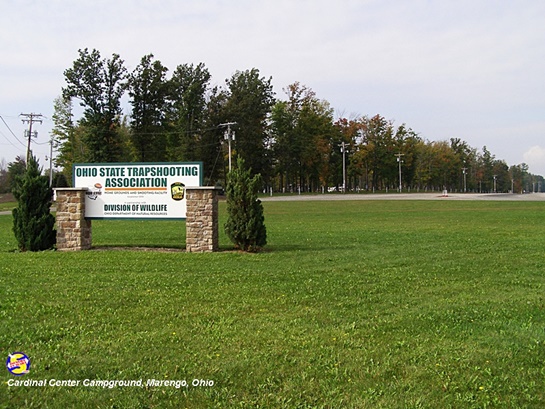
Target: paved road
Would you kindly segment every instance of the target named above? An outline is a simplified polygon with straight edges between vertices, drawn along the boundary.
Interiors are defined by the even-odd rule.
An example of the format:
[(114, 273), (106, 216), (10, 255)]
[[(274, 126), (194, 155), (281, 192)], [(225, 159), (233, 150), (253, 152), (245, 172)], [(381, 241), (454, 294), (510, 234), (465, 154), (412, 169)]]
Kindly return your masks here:
[(503, 201), (545, 201), (545, 193), (523, 194), (472, 194), (468, 193), (448, 194), (446, 197), (439, 193), (413, 193), (409, 194), (401, 193), (390, 193), (386, 194), (327, 194), (305, 195), (294, 195), (286, 196), (282, 195), (265, 197), (261, 198), (262, 201), (293, 201), (316, 200), (325, 200), (329, 201), (342, 200), (441, 200), (456, 201), (460, 200), (473, 201), (484, 201), (488, 200)]

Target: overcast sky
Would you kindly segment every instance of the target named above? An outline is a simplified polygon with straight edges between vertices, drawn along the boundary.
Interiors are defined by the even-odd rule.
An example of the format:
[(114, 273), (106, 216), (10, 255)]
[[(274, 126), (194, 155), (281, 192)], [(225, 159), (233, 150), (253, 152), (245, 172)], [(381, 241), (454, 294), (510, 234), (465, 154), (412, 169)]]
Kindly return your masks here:
[(65, 84), (63, 74), (78, 56), (78, 48), (98, 49), (103, 57), (120, 54), (130, 72), (144, 55), (151, 53), (173, 72), (178, 64), (203, 62), (211, 72), (213, 85), (220, 85), (236, 71), (258, 68), (263, 77), (272, 77), (276, 97), (285, 98), (283, 88), (297, 81), (313, 89), (319, 98), (329, 101), (338, 116), (352, 117), (379, 114), (399, 125), (404, 123), (425, 139), (434, 141), (460, 138), (479, 150), (485, 145), (497, 158), (506, 160), (509, 165), (528, 163), (532, 173), (545, 175), (545, 0), (231, 0), (79, 0), (63, 1), (0, 0), (0, 114), (14, 134), (0, 121), (0, 158), (10, 162), (19, 154), (25, 154), (21, 113), (40, 113), (45, 116), (43, 124), (35, 124), (39, 136), (32, 148), (44, 166), (52, 126), (53, 102)]

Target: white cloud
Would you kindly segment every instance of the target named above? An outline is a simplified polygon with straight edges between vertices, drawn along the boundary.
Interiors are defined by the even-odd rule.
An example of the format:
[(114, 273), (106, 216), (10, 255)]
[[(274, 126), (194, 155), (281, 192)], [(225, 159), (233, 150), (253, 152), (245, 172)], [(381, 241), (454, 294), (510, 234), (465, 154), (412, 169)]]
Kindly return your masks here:
[(532, 147), (528, 151), (523, 154), (524, 161), (529, 165), (530, 171), (531, 173), (545, 175), (545, 148), (537, 145)]

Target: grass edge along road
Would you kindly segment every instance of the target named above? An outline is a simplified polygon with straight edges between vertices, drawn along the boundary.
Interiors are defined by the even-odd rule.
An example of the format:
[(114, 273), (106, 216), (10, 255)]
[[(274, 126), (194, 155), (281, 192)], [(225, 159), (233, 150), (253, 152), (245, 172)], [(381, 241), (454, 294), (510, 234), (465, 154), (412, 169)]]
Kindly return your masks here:
[[(213, 386), (190, 387), (8, 387), (6, 383), (14, 377), (4, 370), (1, 376), (0, 407), (34, 406), (49, 407), (83, 407), (91, 401), (95, 407), (157, 407), (388, 408), (543, 407), (545, 375), (545, 313), (543, 261), (543, 203), (522, 202), (374, 201), (264, 203), (269, 245), (261, 254), (234, 253), (223, 233), (220, 238), (222, 252), (212, 254), (118, 251), (16, 253), (10, 216), (0, 216), (0, 355), (21, 350), (33, 361), (30, 373), (23, 379), (90, 380), (134, 380), (213, 381)], [(175, 247), (184, 241), (184, 225), (179, 222), (105, 221), (92, 223), (95, 245)], [(220, 227), (226, 217), (222, 203)]]

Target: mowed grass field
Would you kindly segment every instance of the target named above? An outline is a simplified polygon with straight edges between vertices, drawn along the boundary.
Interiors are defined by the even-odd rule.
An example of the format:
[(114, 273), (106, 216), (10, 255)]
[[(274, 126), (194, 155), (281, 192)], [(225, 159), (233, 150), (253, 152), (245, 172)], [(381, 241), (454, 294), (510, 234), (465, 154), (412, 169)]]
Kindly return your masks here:
[[(0, 216), (0, 356), (4, 361), (11, 352), (22, 351), (31, 358), (31, 371), (21, 379), (70, 380), (143, 380), (144, 387), (104, 387), (81, 386), (9, 387), (7, 382), (15, 377), (4, 368), (0, 373), (0, 407), (66, 408), (71, 407), (127, 408), (545, 408), (545, 207), (539, 202), (451, 202), (447, 201), (264, 202), (269, 245), (259, 255), (235, 252), (220, 227), (222, 252), (211, 254), (110, 249), (106, 251), (18, 253), (11, 230), (12, 216)], [(184, 222), (93, 221), (94, 245), (117, 247), (131, 246), (184, 247)], [(147, 379), (188, 381), (189, 387), (146, 386)], [(225, 222), (225, 208), (222, 203), (220, 226)], [(209, 386), (191, 386), (194, 379)]]

